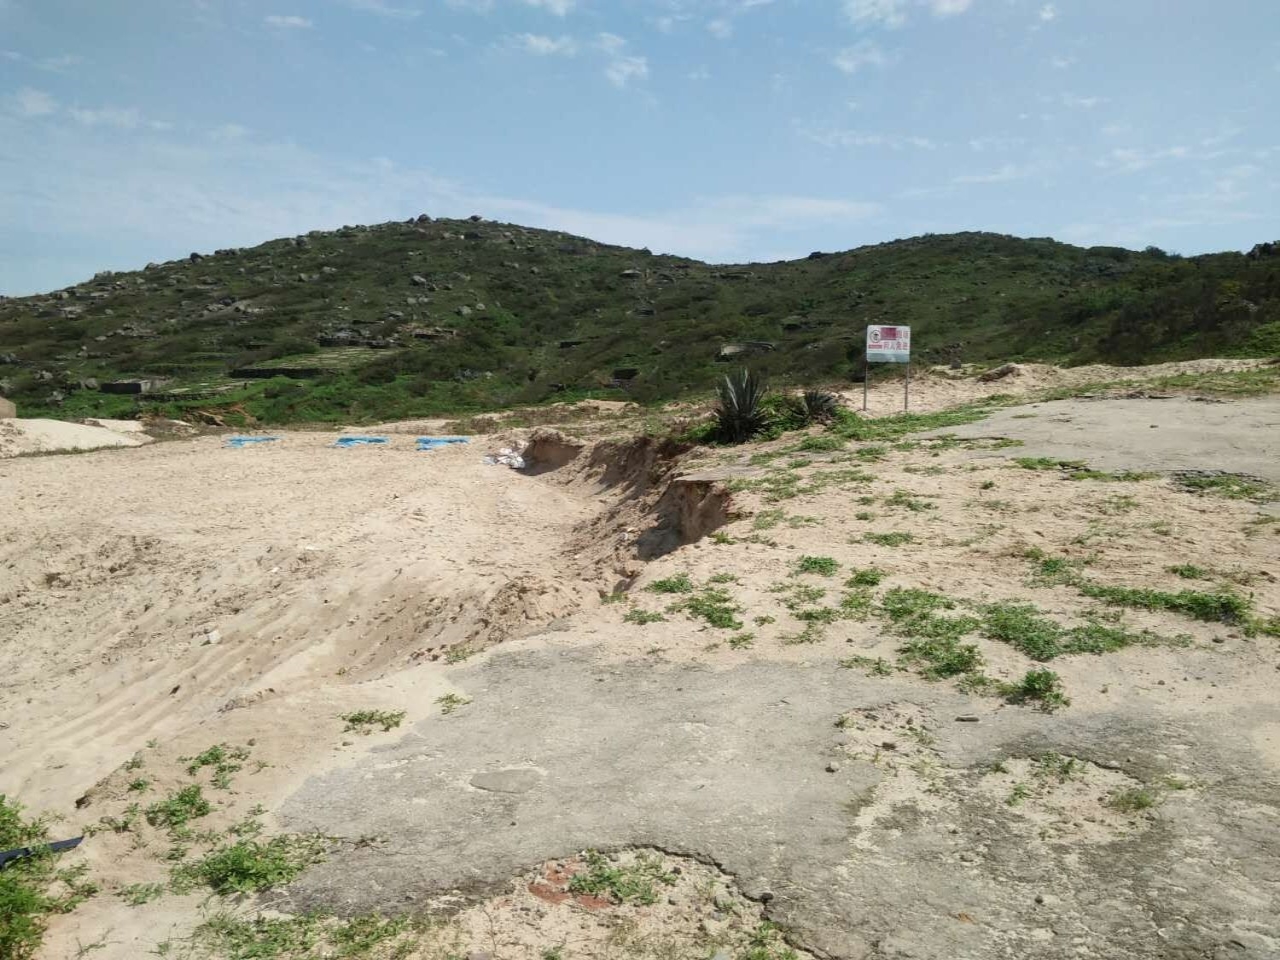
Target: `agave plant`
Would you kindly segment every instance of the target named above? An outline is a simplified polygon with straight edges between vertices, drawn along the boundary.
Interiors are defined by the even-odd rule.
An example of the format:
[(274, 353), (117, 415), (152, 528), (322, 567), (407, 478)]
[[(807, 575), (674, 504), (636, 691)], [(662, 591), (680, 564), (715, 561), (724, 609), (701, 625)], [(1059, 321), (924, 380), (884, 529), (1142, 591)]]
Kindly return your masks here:
[(726, 375), (718, 387), (719, 405), (716, 412), (719, 435), (722, 441), (732, 443), (743, 443), (763, 428), (766, 418), (761, 406), (765, 393), (765, 383), (759, 375), (745, 368), (737, 374)]
[(805, 390), (801, 398), (801, 404), (804, 417), (807, 423), (828, 422), (834, 418), (839, 407), (839, 401), (836, 395), (828, 392), (816, 390)]

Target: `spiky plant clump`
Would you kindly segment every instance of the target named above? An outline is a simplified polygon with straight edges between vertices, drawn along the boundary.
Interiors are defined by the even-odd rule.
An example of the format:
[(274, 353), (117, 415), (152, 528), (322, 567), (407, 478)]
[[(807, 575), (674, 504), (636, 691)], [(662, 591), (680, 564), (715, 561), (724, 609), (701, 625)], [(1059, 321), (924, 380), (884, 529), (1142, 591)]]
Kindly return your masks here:
[(724, 443), (742, 443), (758, 433), (765, 425), (765, 413), (760, 407), (766, 391), (764, 380), (756, 373), (744, 368), (739, 373), (726, 375), (718, 387), (719, 405), (716, 413), (719, 437)]
[(809, 423), (826, 423), (834, 419), (839, 408), (839, 400), (837, 396), (829, 392), (811, 389), (804, 391), (800, 400), (805, 418)]

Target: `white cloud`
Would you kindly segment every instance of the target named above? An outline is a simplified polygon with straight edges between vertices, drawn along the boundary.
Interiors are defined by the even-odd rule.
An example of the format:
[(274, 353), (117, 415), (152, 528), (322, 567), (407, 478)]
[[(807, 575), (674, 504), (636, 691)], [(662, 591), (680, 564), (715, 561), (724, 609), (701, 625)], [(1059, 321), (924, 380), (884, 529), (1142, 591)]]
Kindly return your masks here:
[(890, 28), (902, 27), (907, 22), (907, 0), (844, 0), (842, 5), (845, 16), (856, 26), (865, 27), (880, 26)]
[(604, 72), (609, 81), (616, 87), (627, 87), (632, 80), (642, 80), (648, 77), (649, 71), (647, 57), (626, 53), (627, 41), (620, 36), (607, 32), (598, 33), (594, 46), (596, 50), (610, 58)]
[(1058, 15), (1056, 7), (1051, 3), (1041, 6), (1038, 15), (1040, 22), (1050, 22), (1056, 19)]
[(284, 29), (308, 29), (314, 26), (312, 21), (304, 17), (292, 15), (276, 15), (267, 15), (264, 19), (267, 24), (273, 27)]
[(390, 5), (383, 0), (342, 0), (351, 9), (393, 19), (412, 19), (421, 15), (422, 11), (418, 9), (406, 7), (399, 7)]
[(234, 123), (226, 123), (213, 128), (210, 132), (211, 139), (221, 142), (228, 142), (242, 140), (248, 137), (251, 131), (242, 125)]
[(1093, 109), (1094, 107), (1108, 102), (1108, 98), (1102, 97), (1085, 97), (1067, 93), (1062, 95), (1061, 100), (1064, 106), (1071, 108), (1088, 109)]
[(840, 71), (847, 74), (853, 74), (863, 67), (868, 66), (882, 68), (891, 63), (893, 58), (872, 41), (865, 40), (841, 50), (832, 58), (832, 64)]
[(574, 56), (577, 51), (577, 43), (573, 38), (566, 36), (555, 38), (543, 35), (525, 33), (507, 39), (508, 44), (525, 52), (540, 56)]
[(71, 117), (79, 123), (86, 126), (107, 126), (122, 129), (135, 129), (143, 123), (142, 115), (137, 108), (117, 108), (108, 107), (97, 109), (70, 108), (68, 112)]
[(983, 174), (962, 175), (951, 178), (954, 184), (979, 184), (1002, 183), (1024, 178), (1030, 174), (1028, 169), (1012, 164), (1005, 164), (995, 171)]
[(706, 30), (718, 39), (725, 39), (732, 35), (733, 29), (731, 22), (723, 18), (717, 18), (706, 23)]
[(853, 148), (872, 147), (896, 150), (910, 149), (933, 150), (939, 146), (933, 140), (921, 136), (839, 129), (819, 130), (800, 130), (802, 136), (827, 148)]
[(952, 16), (964, 13), (970, 8), (973, 0), (930, 0), (931, 9), (935, 15), (941, 17)]
[(28, 87), (22, 87), (7, 99), (10, 111), (22, 117), (37, 117), (50, 115), (56, 112), (58, 108), (56, 99), (47, 92)]
[(1167, 148), (1148, 150), (1140, 148), (1115, 148), (1104, 157), (1096, 161), (1096, 165), (1105, 169), (1116, 169), (1126, 172), (1137, 172), (1168, 160), (1185, 159), (1191, 156), (1191, 151), (1184, 146), (1179, 145)]
[(1050, 61), (1051, 65), (1056, 69), (1065, 69), (1075, 64), (1078, 60), (1073, 56), (1053, 56)]
[(521, 0), (525, 5), (543, 10), (557, 17), (563, 17), (573, 10), (576, 4), (576, 0)]
[(647, 58), (640, 56), (620, 56), (615, 59), (606, 67), (605, 74), (612, 84), (618, 87), (626, 87), (631, 80), (641, 80), (647, 78), (649, 74)]

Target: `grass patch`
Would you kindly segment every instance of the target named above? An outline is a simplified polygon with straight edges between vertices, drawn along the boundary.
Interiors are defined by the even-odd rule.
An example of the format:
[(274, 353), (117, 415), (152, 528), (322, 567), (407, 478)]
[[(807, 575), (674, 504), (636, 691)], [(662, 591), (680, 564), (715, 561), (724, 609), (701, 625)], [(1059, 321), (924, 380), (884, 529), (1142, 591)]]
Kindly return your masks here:
[(1063, 689), (1060, 677), (1052, 671), (1044, 669), (1029, 670), (1017, 683), (1000, 683), (997, 688), (1007, 702), (1015, 704), (1033, 704), (1048, 713), (1069, 705), (1070, 701)]
[(680, 573), (667, 578), (654, 581), (644, 588), (650, 592), (671, 594), (678, 593), (691, 593), (694, 589), (694, 584), (687, 573)]
[(1152, 808), (1158, 804), (1159, 798), (1155, 792), (1145, 787), (1123, 789), (1112, 794), (1106, 800), (1107, 806), (1121, 813), (1131, 814)]
[(624, 864), (591, 849), (585, 855), (586, 869), (577, 873), (569, 880), (570, 892), (607, 898), (616, 903), (625, 904), (651, 905), (657, 902), (659, 886), (675, 884), (675, 875), (666, 870), (660, 856), (643, 853), (636, 854), (633, 862)]
[(896, 547), (916, 542), (912, 533), (902, 532), (881, 532), (879, 533), (865, 533), (862, 539), (866, 542), (881, 546)]
[(245, 747), (231, 747), (225, 744), (217, 744), (188, 760), (187, 773), (195, 777), (205, 766), (212, 768), (212, 785), (221, 789), (229, 789), (231, 780), (231, 775), (241, 770), (243, 766), (242, 761), (248, 759), (250, 751)]
[(387, 732), (400, 726), (406, 715), (406, 711), (362, 710), (340, 715), (339, 719), (343, 720), (346, 724), (343, 732), (357, 732), (363, 734), (370, 734), (374, 727), (380, 727), (383, 732)]
[(120, 897), (122, 901), (131, 906), (140, 906), (159, 898), (164, 892), (164, 885), (159, 883), (138, 883), (127, 886), (120, 891)]
[(660, 613), (644, 610), (640, 608), (633, 608), (626, 613), (623, 618), (624, 622), (642, 625), (665, 621), (665, 617)]
[(440, 706), (442, 715), (448, 715), (453, 713), (461, 707), (469, 704), (472, 702), (470, 698), (463, 697), (453, 693), (449, 693), (437, 698), (435, 702)]
[(730, 648), (736, 650), (742, 650), (752, 648), (755, 638), (753, 633), (747, 632), (743, 632), (730, 637), (727, 642)]
[(892, 675), (895, 669), (893, 665), (883, 658), (871, 658), (859, 655), (855, 655), (840, 660), (839, 665), (844, 668), (851, 669), (862, 669), (871, 675), (884, 677)]
[[(0, 957), (4, 960), (27, 960), (35, 955), (42, 941), (48, 919), (51, 915), (68, 912), (94, 892), (95, 888), (83, 880), (86, 865), (60, 870), (56, 867), (57, 855), (46, 852), (14, 861), (0, 871)], [(48, 841), (44, 820), (27, 818), (17, 803), (0, 794), (0, 849), (38, 847)]]
[(984, 664), (976, 645), (961, 642), (962, 638), (976, 628), (978, 621), (969, 616), (946, 617), (940, 612), (954, 609), (958, 604), (945, 596), (914, 588), (896, 588), (887, 592), (881, 602), (882, 610), (893, 626), (894, 632), (908, 639), (898, 650), (905, 661), (919, 665), (923, 676), (929, 679), (940, 679), (978, 671)]
[(889, 506), (901, 507), (913, 512), (923, 512), (936, 509), (936, 505), (931, 503), (904, 490), (896, 490), (893, 495), (885, 499), (885, 504)]
[(1278, 499), (1277, 488), (1272, 484), (1259, 478), (1236, 474), (1196, 473), (1181, 473), (1174, 476), (1179, 486), (1193, 493), (1258, 502), (1267, 502)]
[(145, 814), (146, 821), (152, 826), (166, 828), (172, 830), (181, 830), (192, 820), (208, 815), (212, 809), (208, 800), (203, 796), (202, 789), (198, 784), (191, 784), (177, 791), (166, 798), (147, 807)]
[(1184, 579), (1201, 580), (1209, 579), (1211, 573), (1204, 568), (1191, 564), (1179, 564), (1167, 567), (1168, 572), (1172, 573)]
[(799, 574), (810, 573), (826, 576), (833, 576), (839, 569), (839, 563), (831, 557), (805, 555), (800, 557), (796, 564), (795, 572)]
[(219, 895), (244, 894), (285, 885), (297, 878), (306, 867), (323, 859), (324, 841), (316, 837), (278, 836), (266, 841), (243, 839), (214, 851), (194, 863), (183, 864), (174, 869), (174, 888), (183, 892), (205, 885)]
[(1117, 606), (1178, 613), (1200, 621), (1230, 624), (1243, 624), (1249, 621), (1251, 606), (1247, 599), (1229, 592), (1214, 593), (1191, 590), (1184, 590), (1175, 593), (1150, 589), (1082, 583), (1078, 586), (1083, 595)]
[[(375, 913), (341, 920), (314, 914), (289, 917), (243, 917), (221, 911), (195, 929), (193, 939), (207, 955), (232, 960), (297, 960), (316, 957), (339, 958), (385, 957), (389, 960), (415, 955), (414, 942), (406, 939), (392, 946), (391, 942), (410, 934), (423, 933), (431, 921), (406, 915), (390, 918)], [(447, 958), (458, 957), (450, 953)]]
[(845, 582), (845, 586), (852, 588), (857, 587), (875, 587), (881, 583), (885, 575), (884, 571), (874, 567), (854, 570)]
[(703, 620), (713, 627), (724, 629), (742, 630), (743, 624), (736, 616), (741, 610), (727, 591), (714, 587), (705, 587), (700, 592), (669, 608), (673, 610), (682, 610), (689, 616)]

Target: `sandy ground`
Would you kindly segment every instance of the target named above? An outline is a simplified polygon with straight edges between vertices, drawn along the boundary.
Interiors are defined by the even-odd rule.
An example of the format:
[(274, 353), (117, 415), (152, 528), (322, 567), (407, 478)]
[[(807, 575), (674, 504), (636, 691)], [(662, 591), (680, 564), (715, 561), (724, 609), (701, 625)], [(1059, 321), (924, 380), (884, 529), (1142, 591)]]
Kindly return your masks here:
[(12, 419), (0, 419), (0, 458), (37, 454), (138, 446), (151, 442), (152, 438), (142, 431), (142, 425), (135, 421), (100, 419), (77, 423), (57, 420), (16, 418)]
[[(56, 835), (95, 831), (65, 862), (85, 863), (102, 892), (53, 924), (42, 957), (136, 958), (167, 944), (171, 956), (230, 956), (207, 933), (219, 915), (460, 911), (442, 925), (404, 931), (369, 955), (443, 958), (485, 951), (495, 960), (690, 956), (781, 960), (780, 940), (752, 954), (764, 920), (780, 923), (795, 946), (833, 957), (1182, 957), (1280, 955), (1280, 709), (1274, 701), (1278, 639), (1170, 612), (1115, 608), (1035, 572), (1034, 548), (1097, 584), (1239, 592), (1263, 619), (1280, 613), (1280, 527), (1263, 503), (1189, 491), (1168, 475), (1149, 424), (1174, 401), (1132, 401), (1151, 415), (1109, 414), (1108, 401), (1070, 401), (1064, 409), (1011, 408), (964, 439), (936, 438), (800, 453), (796, 438), (666, 462), (654, 444), (557, 447), (531, 476), (480, 461), (516, 433), (419, 454), (398, 434), (390, 446), (335, 450), (324, 432), (283, 432), (278, 443), (233, 451), (214, 436), (76, 456), (9, 459), (0, 463), (0, 791), (57, 818)], [(1056, 623), (1150, 630), (1151, 644), (1051, 661), (1072, 704), (1051, 714), (920, 675), (901, 655), (903, 640), (875, 606), (897, 586), (945, 593), (960, 616), (997, 601), (1032, 603)], [(256, 900), (169, 893), (130, 906), (137, 885), (167, 882), (174, 840), (140, 811), (193, 782), (213, 801), (182, 856), (196, 859), (252, 819), (268, 834), (323, 834), (327, 856), (285, 891)], [(591, 848), (650, 851), (678, 876), (651, 905), (585, 901), (566, 888)], [(1114, 423), (1078, 458), (1157, 475), (1125, 482), (1017, 466), (1060, 415)], [(1226, 470), (1272, 441), (1280, 402), (1250, 401), (1251, 417), (1222, 416), (1233, 405), (1189, 403), (1175, 418), (1192, 435), (1212, 422), (1228, 442), (1204, 468)], [(671, 606), (686, 598), (646, 587), (679, 575), (724, 592), (735, 623), (721, 629)], [(971, 634), (989, 676), (1010, 682), (1040, 665), (1004, 642)], [(851, 619), (805, 612), (840, 608), (851, 572), (880, 570), (872, 605)], [(973, 398), (1011, 388), (936, 378), (921, 386), (921, 404)], [(218, 743), (245, 751), (222, 787), (189, 759)], [(370, 709), (404, 712), (397, 728), (354, 732), (340, 715)], [(1153, 805), (1133, 812), (1112, 803), (1124, 791), (1147, 791)], [(831, 558), (835, 573), (796, 573), (804, 555)]]

